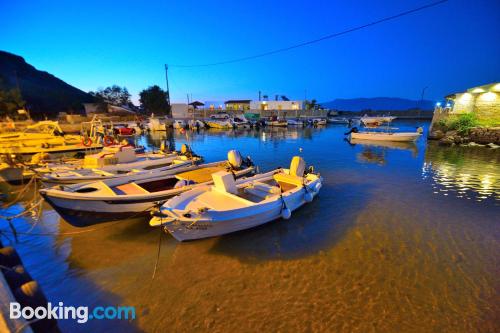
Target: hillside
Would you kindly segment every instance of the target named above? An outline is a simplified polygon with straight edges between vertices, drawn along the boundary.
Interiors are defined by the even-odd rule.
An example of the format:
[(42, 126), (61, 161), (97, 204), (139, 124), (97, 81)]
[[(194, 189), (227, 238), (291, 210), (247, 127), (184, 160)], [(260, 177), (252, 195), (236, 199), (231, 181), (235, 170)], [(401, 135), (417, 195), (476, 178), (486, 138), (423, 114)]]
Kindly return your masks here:
[(26, 62), (22, 57), (6, 52), (0, 50), (0, 76), (1, 84), (3, 89), (11, 89), (19, 85), (22, 97), (27, 102), (27, 106), (33, 118), (41, 118), (45, 116), (54, 117), (60, 111), (79, 113), (84, 111), (82, 103), (91, 102), (95, 99), (91, 95), (68, 84), (49, 73), (38, 70), (34, 67)]
[(375, 98), (365, 98), (343, 99), (337, 99), (328, 102), (320, 103), (323, 107), (344, 111), (361, 111), (365, 110), (382, 111), (400, 111), (418, 108), (425, 110), (432, 110), (434, 107), (434, 102), (426, 100), (420, 101), (400, 98), (380, 97)]

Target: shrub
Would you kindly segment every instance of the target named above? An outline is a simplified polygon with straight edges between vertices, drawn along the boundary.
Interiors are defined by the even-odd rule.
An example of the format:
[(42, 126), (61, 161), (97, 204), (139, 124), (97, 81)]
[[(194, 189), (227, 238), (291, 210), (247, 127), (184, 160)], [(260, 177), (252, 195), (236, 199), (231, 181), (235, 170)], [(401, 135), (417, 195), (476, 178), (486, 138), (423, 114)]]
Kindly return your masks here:
[(470, 129), (475, 127), (478, 126), (478, 122), (474, 114), (472, 113), (466, 113), (461, 115), (454, 119), (450, 119), (448, 122), (447, 127), (452, 130), (456, 130), (458, 133), (463, 135), (469, 133)]

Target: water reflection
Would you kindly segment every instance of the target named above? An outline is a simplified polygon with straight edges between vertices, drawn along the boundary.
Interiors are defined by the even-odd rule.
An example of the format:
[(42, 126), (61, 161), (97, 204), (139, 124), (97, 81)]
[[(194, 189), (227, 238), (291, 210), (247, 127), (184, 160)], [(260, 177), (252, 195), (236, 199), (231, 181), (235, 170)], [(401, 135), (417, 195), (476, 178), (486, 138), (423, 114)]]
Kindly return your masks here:
[(439, 146), (433, 142), (430, 142), (426, 151), (422, 174), (425, 179), (431, 178), (435, 194), (441, 194), (446, 196), (450, 194), (455, 195), (456, 197), (481, 201), (487, 199), (493, 199), (500, 200), (500, 152), (491, 149), (478, 147), (443, 147)]

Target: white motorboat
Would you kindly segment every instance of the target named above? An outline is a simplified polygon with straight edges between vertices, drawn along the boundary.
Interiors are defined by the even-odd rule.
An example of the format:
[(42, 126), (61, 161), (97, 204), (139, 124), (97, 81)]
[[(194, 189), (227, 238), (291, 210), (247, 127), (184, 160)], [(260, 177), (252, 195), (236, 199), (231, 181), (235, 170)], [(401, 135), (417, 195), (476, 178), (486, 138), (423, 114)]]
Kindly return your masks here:
[(369, 116), (365, 115), (359, 120), (366, 126), (379, 126), (384, 123), (389, 123), (393, 121), (397, 117), (389, 116)]
[(233, 124), (236, 128), (251, 128), (251, 123), (248, 121), (244, 115), (236, 115), (232, 117), (231, 120)]
[(130, 174), (149, 173), (157, 171), (166, 171), (178, 169), (199, 162), (201, 159), (193, 154), (187, 146), (183, 145), (180, 154), (171, 154), (164, 156), (152, 158), (148, 156), (138, 158), (135, 153), (133, 147), (125, 147), (118, 152), (110, 153), (105, 152), (92, 155), (85, 156), (84, 164), (87, 168), (64, 170), (64, 169), (42, 175), (41, 179), (44, 183), (55, 184), (72, 184), (122, 177)]
[(243, 159), (237, 151), (229, 151), (228, 160), (199, 165), (190, 165), (177, 169), (155, 172), (134, 174), (122, 177), (82, 184), (77, 184), (66, 186), (57, 186), (40, 190), (42, 196), (68, 223), (80, 227), (106, 222), (142, 216), (149, 216), (149, 211), (162, 202), (172, 197), (200, 185), (212, 183), (211, 174), (222, 170), (228, 170), (237, 178), (251, 174), (255, 168), (249, 158)]
[(148, 122), (147, 126), (150, 131), (164, 131), (166, 130), (166, 126), (164, 122), (160, 122), (162, 121), (158, 118), (155, 118), (154, 115), (152, 115)]
[(180, 119), (175, 119), (177, 120), (173, 120), (173, 128), (176, 129), (182, 129), (186, 128), (186, 122), (184, 120)]
[(196, 120), (192, 119), (188, 121), (188, 125), (190, 129), (201, 129), (205, 128), (205, 123), (203, 121), (199, 120)]
[(327, 120), (328, 123), (335, 124), (348, 124), (350, 120), (344, 117), (329, 117)]
[(327, 124), (327, 120), (323, 118), (313, 118), (311, 121), (312, 125), (315, 126), (323, 126)]
[(304, 122), (302, 120), (298, 119), (288, 119), (287, 121), (287, 125), (289, 126), (302, 127), (304, 126)]
[(150, 222), (151, 226), (163, 226), (175, 238), (180, 241), (191, 240), (218, 236), (255, 227), (280, 218), (289, 219), (292, 212), (313, 199), (319, 192), (322, 185), (322, 179), (318, 174), (310, 173), (305, 174), (305, 163), (301, 157), (293, 157), (290, 169), (280, 169), (270, 173), (256, 176), (249, 179), (236, 182), (230, 173), (224, 172), (219, 172), (212, 175), (214, 182), (214, 186), (199, 186), (167, 201), (160, 210)]

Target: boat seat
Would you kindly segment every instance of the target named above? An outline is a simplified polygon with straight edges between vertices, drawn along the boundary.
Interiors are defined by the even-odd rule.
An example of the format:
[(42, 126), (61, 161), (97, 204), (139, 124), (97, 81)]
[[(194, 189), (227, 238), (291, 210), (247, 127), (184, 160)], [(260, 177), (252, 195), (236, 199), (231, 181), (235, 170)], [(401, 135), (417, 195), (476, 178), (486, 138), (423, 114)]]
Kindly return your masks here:
[(279, 195), (281, 191), (277, 187), (266, 184), (259, 182), (254, 182), (252, 185), (244, 188), (244, 192), (262, 199), (266, 199), (274, 195)]
[(189, 180), (193, 181), (198, 184), (207, 182), (212, 181), (212, 174), (220, 171), (225, 170), (225, 167), (222, 163), (222, 165), (207, 167), (202, 168), (177, 174), (175, 177), (180, 180)]
[(134, 195), (145, 194), (149, 193), (149, 192), (137, 184), (133, 182), (129, 183), (120, 185), (113, 187), (113, 191), (117, 194), (122, 195)]
[(294, 176), (286, 173), (278, 173), (274, 175), (273, 174), (273, 179), (280, 185), (284, 192), (285, 191), (292, 189), (295, 187), (299, 187), (303, 186), (303, 178), (298, 176)]

